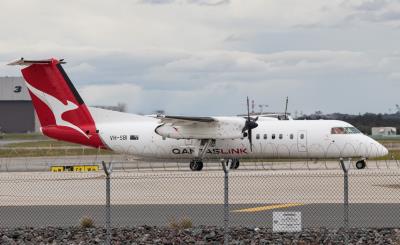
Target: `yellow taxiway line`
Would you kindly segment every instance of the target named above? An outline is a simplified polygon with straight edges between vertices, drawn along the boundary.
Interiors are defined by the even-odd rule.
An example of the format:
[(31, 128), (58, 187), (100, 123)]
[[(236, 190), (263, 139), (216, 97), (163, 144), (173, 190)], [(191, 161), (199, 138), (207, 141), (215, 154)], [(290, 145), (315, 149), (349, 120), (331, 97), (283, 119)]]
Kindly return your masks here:
[(278, 204), (262, 206), (258, 207), (241, 209), (230, 211), (233, 212), (258, 212), (270, 210), (283, 208), (287, 208), (292, 207), (305, 205), (302, 203), (288, 203), (286, 204)]

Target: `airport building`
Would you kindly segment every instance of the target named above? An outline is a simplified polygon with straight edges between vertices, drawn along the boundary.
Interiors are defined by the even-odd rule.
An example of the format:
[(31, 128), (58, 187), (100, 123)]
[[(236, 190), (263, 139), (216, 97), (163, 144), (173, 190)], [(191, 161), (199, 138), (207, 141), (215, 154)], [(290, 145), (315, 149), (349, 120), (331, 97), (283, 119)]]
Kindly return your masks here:
[(17, 133), (34, 132), (39, 130), (40, 124), (36, 116), (24, 79), (21, 77), (0, 77), (0, 132), (5, 133)]
[(371, 132), (372, 132), (372, 136), (389, 136), (396, 135), (397, 133), (397, 131), (395, 127), (372, 127)]

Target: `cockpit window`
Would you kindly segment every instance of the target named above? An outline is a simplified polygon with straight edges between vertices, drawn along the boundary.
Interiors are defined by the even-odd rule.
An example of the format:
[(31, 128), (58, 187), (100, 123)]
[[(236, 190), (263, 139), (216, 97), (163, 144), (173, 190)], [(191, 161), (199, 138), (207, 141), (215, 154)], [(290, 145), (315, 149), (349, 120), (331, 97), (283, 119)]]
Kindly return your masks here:
[(331, 134), (359, 134), (361, 133), (357, 128), (353, 127), (333, 127), (331, 130)]
[(345, 131), (343, 127), (335, 127), (331, 129), (331, 134), (345, 134)]
[(359, 134), (361, 133), (357, 128), (353, 127), (347, 127), (345, 128), (347, 133), (350, 134)]

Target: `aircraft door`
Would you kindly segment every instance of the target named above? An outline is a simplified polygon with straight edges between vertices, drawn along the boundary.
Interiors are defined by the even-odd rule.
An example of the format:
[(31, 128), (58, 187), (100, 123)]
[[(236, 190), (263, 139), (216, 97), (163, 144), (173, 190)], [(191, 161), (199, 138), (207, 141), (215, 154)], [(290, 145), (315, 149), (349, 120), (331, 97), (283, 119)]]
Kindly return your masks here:
[(297, 132), (297, 141), (298, 151), (301, 152), (306, 152), (307, 150), (307, 134), (305, 130), (302, 130)]

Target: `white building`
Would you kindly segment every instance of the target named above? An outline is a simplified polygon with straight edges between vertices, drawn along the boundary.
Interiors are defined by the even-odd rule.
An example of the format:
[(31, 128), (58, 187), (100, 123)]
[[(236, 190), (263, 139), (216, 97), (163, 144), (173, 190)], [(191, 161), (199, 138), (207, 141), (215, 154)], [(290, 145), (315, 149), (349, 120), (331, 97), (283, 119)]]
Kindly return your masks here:
[(372, 131), (372, 136), (387, 136), (396, 135), (397, 131), (395, 127), (372, 127), (371, 133)]

